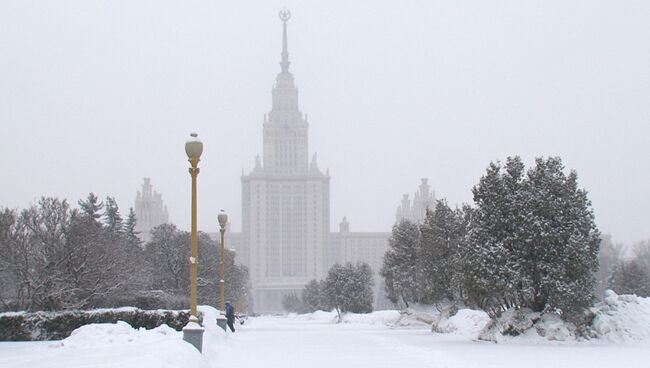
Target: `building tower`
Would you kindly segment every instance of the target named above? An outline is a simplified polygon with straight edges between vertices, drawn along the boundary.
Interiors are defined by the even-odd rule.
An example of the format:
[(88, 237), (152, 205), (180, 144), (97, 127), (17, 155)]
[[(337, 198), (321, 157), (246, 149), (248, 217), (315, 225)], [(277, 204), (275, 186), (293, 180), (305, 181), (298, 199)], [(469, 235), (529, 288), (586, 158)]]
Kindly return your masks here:
[(150, 230), (161, 224), (168, 223), (169, 219), (167, 208), (163, 203), (161, 194), (153, 190), (151, 183), (151, 178), (144, 178), (144, 182), (142, 186), (142, 190), (137, 192), (135, 203), (135, 213), (137, 221), (135, 230), (139, 233), (140, 239), (144, 242), (150, 241)]
[(315, 153), (310, 163), (308, 159), (308, 121), (298, 108), (298, 90), (294, 84), (294, 77), (289, 71), (289, 59), (287, 33), (287, 23), (291, 15), (289, 11), (284, 10), (279, 13), (282, 24), (282, 37), (281, 68), (272, 91), (272, 108), (263, 120), (263, 159), (256, 157), (255, 166), (250, 174), (242, 176), (242, 244), (238, 256), (241, 262), (248, 266), (252, 287), (254, 309), (258, 312), (276, 312), (282, 310), (281, 300), (289, 292), (299, 292), (310, 279), (323, 277), (325, 272), (327, 239), (329, 232), (329, 190), (330, 176), (319, 171)]
[(422, 178), (418, 191), (416, 191), (412, 205), (408, 194), (403, 194), (401, 203), (398, 207), (396, 214), (396, 223), (398, 223), (402, 220), (407, 220), (418, 224), (422, 224), (426, 216), (426, 210), (435, 210), (435, 204), (436, 200), (435, 196), (435, 192), (431, 190), (430, 186), (427, 178)]

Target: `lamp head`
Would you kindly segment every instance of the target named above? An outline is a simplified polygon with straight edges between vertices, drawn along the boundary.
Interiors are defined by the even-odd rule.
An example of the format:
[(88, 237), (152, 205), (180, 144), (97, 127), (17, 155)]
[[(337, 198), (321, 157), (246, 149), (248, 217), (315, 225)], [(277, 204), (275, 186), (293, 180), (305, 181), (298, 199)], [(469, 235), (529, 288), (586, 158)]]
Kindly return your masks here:
[(199, 160), (203, 150), (203, 145), (201, 141), (198, 137), (198, 134), (194, 132), (190, 134), (190, 139), (186, 141), (185, 146), (185, 150), (187, 155), (190, 160)]
[(228, 217), (224, 210), (220, 210), (220, 211), (217, 217), (221, 229), (225, 229), (228, 219)]

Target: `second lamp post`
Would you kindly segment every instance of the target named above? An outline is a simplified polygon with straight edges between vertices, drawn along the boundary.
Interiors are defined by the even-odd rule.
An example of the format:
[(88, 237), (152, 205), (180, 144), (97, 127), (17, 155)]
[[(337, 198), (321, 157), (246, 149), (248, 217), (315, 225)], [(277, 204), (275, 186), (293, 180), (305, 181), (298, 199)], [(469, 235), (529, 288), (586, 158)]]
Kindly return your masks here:
[(225, 264), (224, 260), (225, 255), (224, 252), (225, 246), (224, 235), (226, 230), (226, 226), (228, 218), (227, 214), (222, 210), (221, 210), (217, 217), (220, 228), (220, 233), (221, 237), (220, 246), (221, 246), (220, 251), (220, 310), (225, 312)]

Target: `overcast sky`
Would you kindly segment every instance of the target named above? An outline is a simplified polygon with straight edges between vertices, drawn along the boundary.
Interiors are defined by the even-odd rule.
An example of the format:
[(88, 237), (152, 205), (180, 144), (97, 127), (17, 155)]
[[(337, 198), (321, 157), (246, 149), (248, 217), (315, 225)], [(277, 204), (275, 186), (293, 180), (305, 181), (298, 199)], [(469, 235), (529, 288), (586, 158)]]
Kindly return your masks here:
[(230, 213), (234, 231), (241, 227), (241, 173), (253, 169), (255, 155), (262, 153), (262, 116), (270, 110), (272, 85), (280, 68), (281, 24), (276, 13), (285, 5), (294, 14), (288, 26), (291, 69), (300, 90), (300, 110), (310, 116), (310, 153), (318, 152), (319, 165), (331, 173), (331, 222), (333, 231), (344, 214), (351, 222), (351, 231), (390, 231), (402, 193), (412, 196), (422, 177), (427, 177), (439, 198), (446, 197), (452, 205), (471, 201), (471, 191), (491, 161), (519, 154), (529, 166), (536, 156), (561, 155), (567, 168), (577, 170), (580, 185), (588, 190), (600, 229), (627, 243), (650, 238), (650, 1), (254, 1), (46, 1), (0, 0), (0, 207), (24, 208), (44, 194), (68, 199), (74, 203), (92, 191), (102, 197), (114, 195), (124, 213), (131, 207), (144, 177), (149, 177), (169, 208), (172, 222), (189, 229), (190, 179), (183, 145), (190, 131), (197, 131), (205, 146), (199, 178), (199, 229), (216, 232), (216, 214), (221, 207)]

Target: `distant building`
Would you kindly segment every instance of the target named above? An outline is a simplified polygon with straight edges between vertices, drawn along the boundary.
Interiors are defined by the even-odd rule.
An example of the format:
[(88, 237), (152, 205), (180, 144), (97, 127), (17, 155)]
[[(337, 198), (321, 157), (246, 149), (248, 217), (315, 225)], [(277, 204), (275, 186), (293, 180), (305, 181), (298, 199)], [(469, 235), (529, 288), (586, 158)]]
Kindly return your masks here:
[(241, 176), (242, 190), (242, 249), (237, 255), (240, 261), (248, 266), (256, 310), (265, 312), (282, 311), (281, 300), (286, 293), (298, 291), (311, 279), (324, 277), (326, 271), (324, 262), (329, 230), (329, 191), (330, 177), (319, 169), (314, 155), (310, 164), (308, 156), (308, 120), (298, 108), (298, 90), (294, 84), (294, 77), (289, 71), (289, 57), (287, 43), (287, 22), (291, 13), (281, 12), (283, 28), (281, 68), (272, 91), (272, 109), (263, 119), (263, 161), (258, 157), (254, 168), (250, 174)]
[(388, 240), (391, 234), (388, 232), (350, 232), (350, 224), (345, 216), (339, 226), (339, 233), (329, 233), (328, 260), (328, 268), (336, 263), (340, 263), (353, 262), (351, 263), (364, 262), (369, 264), (374, 273), (375, 285), (374, 284), (375, 308), (385, 305), (385, 299), (383, 289), (383, 281), (379, 274), (383, 261), (384, 254), (388, 248)]
[[(294, 84), (294, 77), (289, 71), (289, 56), (287, 44), (287, 23), (291, 13), (284, 11), (279, 14), (283, 24), (281, 68), (272, 91), (272, 109), (263, 119), (263, 158), (256, 157), (254, 169), (248, 174), (241, 177), (242, 189), (242, 234), (226, 232), (226, 247), (236, 249), (236, 261), (248, 266), (252, 289), (254, 308), (256, 312), (282, 312), (282, 297), (289, 293), (300, 293), (305, 284), (312, 279), (324, 279), (331, 264), (362, 261), (369, 263), (376, 275), (379, 271), (390, 233), (355, 233), (349, 231), (349, 222), (344, 218), (338, 233), (330, 233), (330, 177), (328, 171), (323, 172), (319, 169), (315, 153), (310, 162), (308, 156), (308, 119), (298, 108), (298, 90)], [(376, 279), (376, 290), (382, 284)]]
[(402, 220), (407, 220), (418, 224), (422, 224), (425, 218), (427, 209), (433, 210), (435, 207), (436, 198), (435, 197), (435, 192), (430, 189), (427, 178), (422, 178), (419, 188), (416, 192), (412, 204), (408, 194), (404, 194), (400, 205), (398, 206), (396, 216), (396, 223), (398, 223)]
[(150, 178), (144, 178), (144, 182), (142, 186), (142, 190), (137, 192), (135, 203), (135, 213), (137, 221), (136, 226), (136, 230), (139, 234), (140, 239), (145, 243), (151, 239), (150, 231), (155, 227), (162, 224), (169, 223), (169, 217), (167, 209), (163, 202), (161, 194), (153, 190)]

